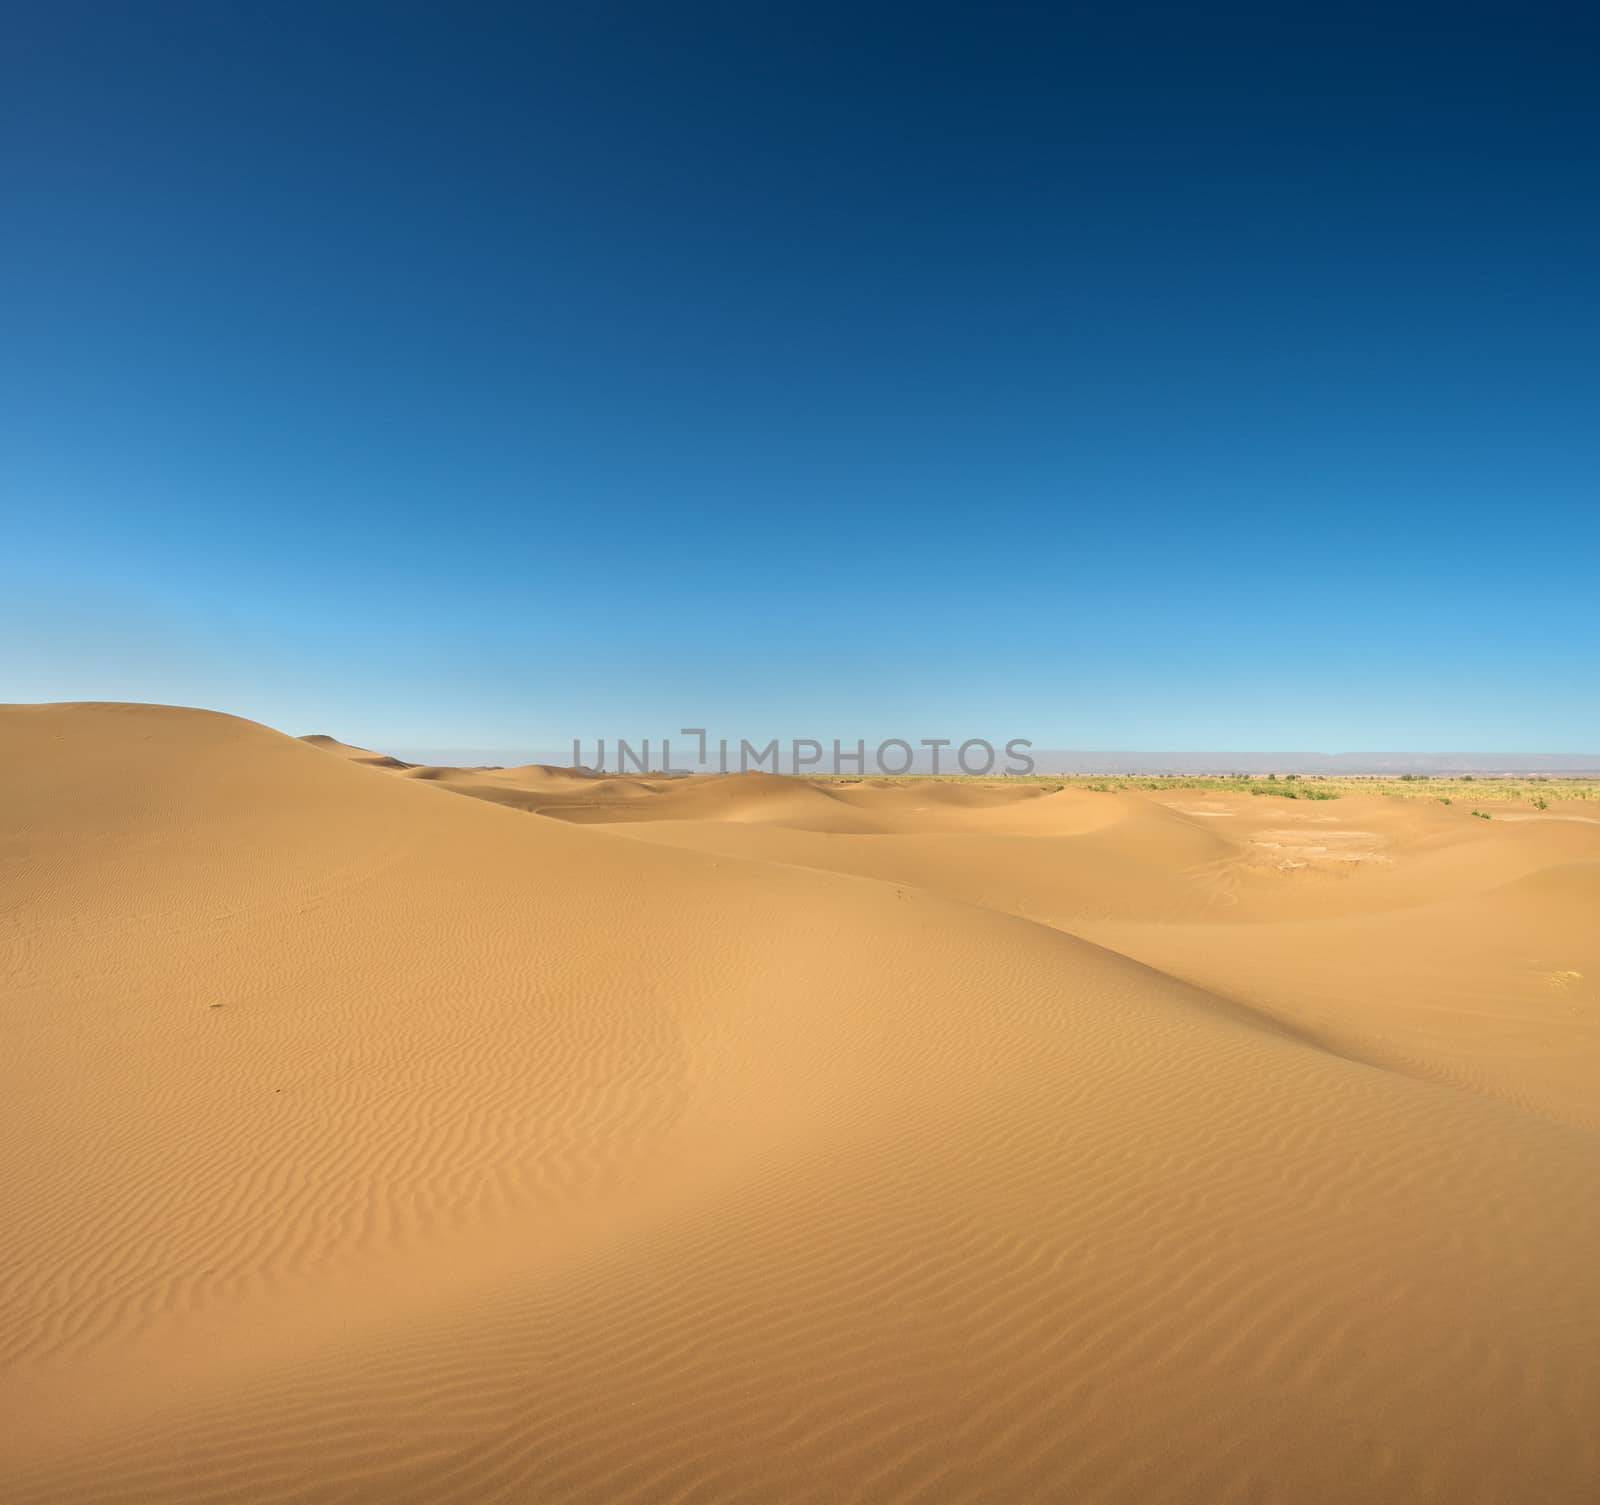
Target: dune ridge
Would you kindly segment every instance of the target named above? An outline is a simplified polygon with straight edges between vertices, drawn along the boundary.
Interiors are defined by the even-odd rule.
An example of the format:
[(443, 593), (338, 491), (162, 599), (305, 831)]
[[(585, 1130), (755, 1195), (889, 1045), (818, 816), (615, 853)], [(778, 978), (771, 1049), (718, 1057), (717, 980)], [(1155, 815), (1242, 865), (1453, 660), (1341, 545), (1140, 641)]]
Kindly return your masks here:
[(771, 778), (589, 779), (556, 769), (422, 769), (326, 738), (299, 740), (226, 715), (164, 706), (0, 707), (4, 1048), (0, 1063), (0, 1385), (8, 1498), (20, 1501), (737, 1501), (1589, 1501), (1600, 1481), (1600, 1250), (1596, 897), (1600, 895), (1600, 828), (1559, 818), (1514, 824), (1358, 799), (1286, 812), (1279, 801)]

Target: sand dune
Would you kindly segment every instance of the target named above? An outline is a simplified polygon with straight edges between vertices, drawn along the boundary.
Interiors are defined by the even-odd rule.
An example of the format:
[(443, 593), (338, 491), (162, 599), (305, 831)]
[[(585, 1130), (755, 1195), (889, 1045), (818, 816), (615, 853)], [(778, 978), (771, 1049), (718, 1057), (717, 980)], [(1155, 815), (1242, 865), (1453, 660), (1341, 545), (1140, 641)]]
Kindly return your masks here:
[(1600, 995), (1600, 826), (1564, 818), (1485, 823), (1441, 806), (862, 782), (586, 778), (556, 769), (421, 769), (325, 738), (299, 740), (217, 713), (140, 705), (0, 707), (0, 1401), (7, 1502), (574, 1501), (1588, 1502), (1600, 1487)]

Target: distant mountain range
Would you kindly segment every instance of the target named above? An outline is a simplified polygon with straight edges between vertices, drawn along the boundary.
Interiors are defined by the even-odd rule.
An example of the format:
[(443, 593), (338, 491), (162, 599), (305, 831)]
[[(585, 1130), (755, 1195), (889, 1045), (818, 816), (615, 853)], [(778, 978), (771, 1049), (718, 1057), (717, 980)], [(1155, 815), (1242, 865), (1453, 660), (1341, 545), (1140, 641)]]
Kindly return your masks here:
[(1261, 773), (1273, 772), (1315, 775), (1487, 774), (1600, 775), (1600, 755), (1566, 754), (1487, 753), (1350, 752), (1346, 753), (1217, 751), (1213, 752), (1169, 752), (1034, 750), (1036, 771), (1043, 773), (1190, 774)]
[[(1491, 775), (1600, 776), (1600, 754), (1536, 753), (1311, 752), (1299, 751), (1167, 751), (1063, 750), (1034, 748), (1032, 752), (1036, 774), (1198, 775), (1293, 773), (1308, 775)], [(570, 742), (565, 749), (385, 749), (412, 763), (454, 766), (515, 766), (531, 763), (570, 766), (572, 755)], [(919, 748), (912, 772), (931, 771), (926, 749)], [(951, 772), (951, 750), (944, 749), (941, 768)], [(595, 755), (592, 739), (583, 746), (586, 758)], [(783, 746), (783, 772), (789, 772), (787, 747)], [(997, 773), (1006, 765), (1003, 755), (995, 764)], [(682, 754), (675, 749), (674, 763), (682, 762)]]

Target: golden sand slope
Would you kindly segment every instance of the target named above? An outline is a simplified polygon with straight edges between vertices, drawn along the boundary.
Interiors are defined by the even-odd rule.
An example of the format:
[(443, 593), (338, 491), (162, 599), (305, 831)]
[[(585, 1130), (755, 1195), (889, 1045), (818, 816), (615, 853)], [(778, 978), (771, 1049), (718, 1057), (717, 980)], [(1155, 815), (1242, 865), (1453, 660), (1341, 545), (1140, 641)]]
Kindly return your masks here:
[(1573, 821), (1508, 824), (1348, 800), (1326, 804), (775, 781), (583, 780), (551, 770), (417, 770), (206, 712), (125, 705), (0, 708), (0, 1376), (6, 1501), (1285, 1501), (1589, 1502), (1600, 1482), (1600, 1229), (1594, 914), (1600, 828)]

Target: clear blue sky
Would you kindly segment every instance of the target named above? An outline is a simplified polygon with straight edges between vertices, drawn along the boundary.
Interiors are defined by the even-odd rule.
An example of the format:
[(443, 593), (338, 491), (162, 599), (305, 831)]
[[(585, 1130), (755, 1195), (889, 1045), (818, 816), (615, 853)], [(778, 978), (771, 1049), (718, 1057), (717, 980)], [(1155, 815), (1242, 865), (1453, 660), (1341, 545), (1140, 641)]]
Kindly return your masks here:
[(389, 747), (517, 748), (702, 725), (738, 736), (1030, 736), (1039, 746), (1599, 751), (1600, 30), (1588, 5), (455, 5), (34, 4), (6, 8), (0, 307), (0, 698), (176, 700)]

